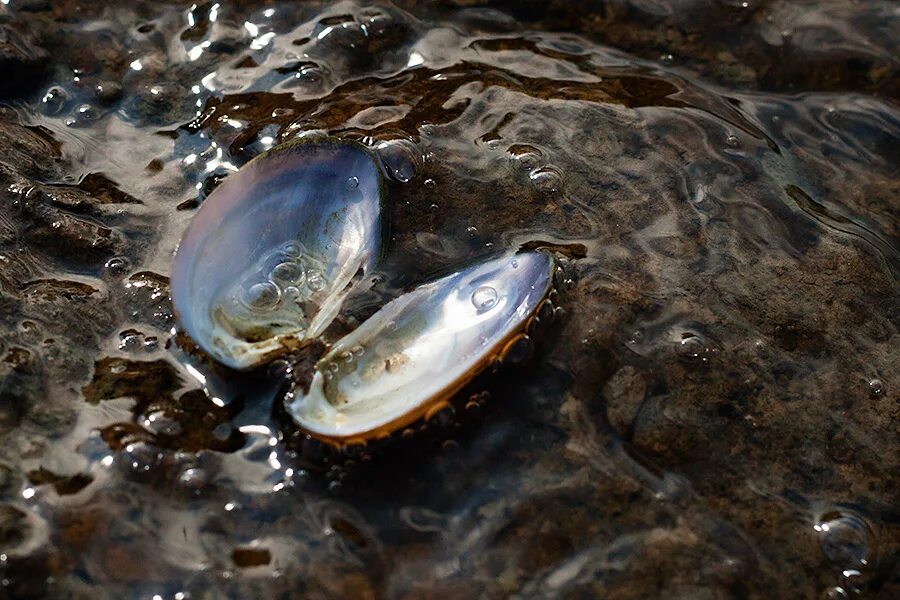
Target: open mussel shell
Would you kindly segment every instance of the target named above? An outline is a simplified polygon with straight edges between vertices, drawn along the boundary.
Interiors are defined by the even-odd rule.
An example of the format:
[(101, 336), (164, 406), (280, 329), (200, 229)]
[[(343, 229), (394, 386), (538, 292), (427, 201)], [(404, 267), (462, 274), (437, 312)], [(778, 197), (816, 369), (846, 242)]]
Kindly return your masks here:
[(520, 337), (542, 307), (551, 291), (555, 266), (551, 255), (540, 252), (528, 252), (494, 259), (421, 286), (389, 303), (335, 345), (317, 364), (308, 393), (297, 389), (288, 394), (285, 403), (286, 410), (301, 429), (316, 438), (341, 443), (356, 439), (378, 439), (425, 416), (450, 399), (477, 374), (499, 357)]
[(204, 350), (219, 361), (233, 368), (251, 367), (320, 335), (335, 317), (353, 282), (372, 270), (379, 255), (382, 235), (381, 210), (384, 193), (383, 172), (369, 149), (355, 142), (321, 137), (315, 140), (293, 142), (271, 149), (226, 178), (202, 204), (179, 245), (172, 268), (171, 285), (174, 308), (186, 333)]

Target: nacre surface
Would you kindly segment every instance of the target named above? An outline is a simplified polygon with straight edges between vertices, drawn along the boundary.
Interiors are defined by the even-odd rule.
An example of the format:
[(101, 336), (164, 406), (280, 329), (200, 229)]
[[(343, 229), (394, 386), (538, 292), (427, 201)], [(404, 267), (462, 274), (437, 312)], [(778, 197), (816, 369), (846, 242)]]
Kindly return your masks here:
[(418, 287), (387, 304), (355, 330), (335, 344), (318, 363), (308, 393), (295, 392), (285, 401), (288, 412), (302, 429), (315, 436), (331, 439), (378, 437), (422, 417), (439, 402), (449, 398), (501, 353), (509, 342), (519, 334), (550, 292), (555, 262), (550, 255), (540, 252), (528, 252), (495, 258)]
[(372, 269), (380, 251), (383, 173), (369, 150), (355, 142), (326, 138), (317, 140), (292, 142), (269, 150), (226, 178), (201, 206), (181, 241), (173, 264), (171, 284), (174, 307), (184, 329), (192, 339), (217, 360), (233, 368), (249, 368), (321, 334), (333, 320), (357, 275), (364, 275)]

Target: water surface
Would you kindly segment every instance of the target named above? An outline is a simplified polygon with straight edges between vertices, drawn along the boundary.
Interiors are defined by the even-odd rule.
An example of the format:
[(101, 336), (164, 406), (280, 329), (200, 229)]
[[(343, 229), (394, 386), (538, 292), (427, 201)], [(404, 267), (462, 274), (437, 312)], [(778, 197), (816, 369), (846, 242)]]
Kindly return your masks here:
[[(900, 13), (895, 2), (725, 0), (288, 2), (7, 1), (0, 5), (0, 271), (0, 596), (15, 598), (806, 598), (893, 597), (900, 594), (900, 395), (900, 50)], [(197, 207), (221, 179), (273, 144), (322, 131), (372, 144), (391, 170), (388, 252), (375, 286), (345, 310), (347, 323), (364, 318), (400, 291), (483, 257), (528, 243), (562, 248), (561, 316), (528, 365), (491, 377), (449, 424), (393, 449), (322, 464), (274, 412), (277, 368), (239, 376), (186, 354), (176, 338), (167, 282), (173, 250)]]

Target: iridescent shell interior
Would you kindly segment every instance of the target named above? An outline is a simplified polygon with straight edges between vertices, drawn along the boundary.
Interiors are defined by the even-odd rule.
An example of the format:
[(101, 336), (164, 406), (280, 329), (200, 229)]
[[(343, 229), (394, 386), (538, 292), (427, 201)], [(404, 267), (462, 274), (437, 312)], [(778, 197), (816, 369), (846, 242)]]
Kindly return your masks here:
[(286, 402), (287, 411), (302, 429), (323, 439), (372, 438), (397, 429), (425, 415), (435, 404), (452, 396), (503, 351), (541, 307), (552, 286), (554, 262), (550, 255), (540, 252), (528, 252), (487, 261), (419, 287), (387, 304), (358, 328), (342, 339), (319, 361), (308, 393), (295, 392)]
[(251, 367), (321, 334), (334, 318), (354, 279), (372, 270), (380, 252), (383, 175), (370, 150), (354, 142), (326, 138), (285, 144), (268, 151), (228, 177), (203, 203), (181, 241), (173, 264), (171, 284), (174, 307), (187, 334), (216, 360), (235, 368)]

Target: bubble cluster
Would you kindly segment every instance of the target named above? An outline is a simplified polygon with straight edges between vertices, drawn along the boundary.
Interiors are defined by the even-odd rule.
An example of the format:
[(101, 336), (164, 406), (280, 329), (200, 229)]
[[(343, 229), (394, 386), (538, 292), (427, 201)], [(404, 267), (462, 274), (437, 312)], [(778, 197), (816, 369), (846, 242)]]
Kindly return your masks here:
[(290, 302), (298, 309), (314, 294), (326, 288), (328, 284), (321, 262), (305, 251), (302, 245), (297, 242), (288, 242), (262, 258), (258, 266), (250, 269), (251, 274), (239, 292), (239, 300), (242, 305), (254, 312), (269, 312)]

